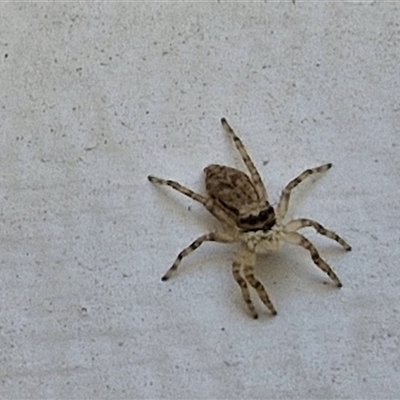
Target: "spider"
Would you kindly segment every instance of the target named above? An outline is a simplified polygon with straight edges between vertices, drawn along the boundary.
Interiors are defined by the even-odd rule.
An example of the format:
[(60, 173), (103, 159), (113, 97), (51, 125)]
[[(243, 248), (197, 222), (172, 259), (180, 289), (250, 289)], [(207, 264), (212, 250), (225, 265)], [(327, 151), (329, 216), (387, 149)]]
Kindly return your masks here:
[(240, 288), (244, 300), (253, 318), (259, 318), (250, 296), (249, 285), (254, 288), (261, 300), (273, 315), (277, 314), (276, 310), (262, 284), (254, 275), (254, 271), (257, 253), (279, 250), (281, 243), (285, 242), (303, 247), (309, 252), (315, 265), (328, 275), (339, 289), (342, 285), (337, 275), (331, 268), (320, 256), (315, 246), (304, 236), (298, 232), (301, 228), (310, 227), (314, 228), (318, 233), (338, 242), (345, 250), (350, 251), (352, 247), (335, 233), (325, 228), (314, 220), (302, 218), (284, 222), (288, 209), (291, 191), (310, 175), (326, 171), (332, 167), (331, 163), (325, 164), (315, 168), (307, 169), (286, 185), (282, 192), (278, 203), (275, 209), (270, 205), (265, 187), (259, 173), (241, 141), (226, 120), (222, 117), (221, 122), (224, 129), (233, 141), (249, 172), (249, 176), (243, 172), (227, 166), (213, 164), (204, 169), (207, 195), (198, 194), (175, 181), (158, 178), (154, 176), (148, 176), (149, 181), (161, 185), (166, 185), (202, 204), (207, 210), (223, 224), (223, 230), (206, 233), (199, 237), (179, 253), (174, 263), (162, 278), (163, 282), (168, 280), (177, 269), (183, 259), (198, 248), (202, 244), (207, 241), (226, 243), (238, 242), (242, 244), (242, 250), (236, 254), (232, 266), (233, 276)]

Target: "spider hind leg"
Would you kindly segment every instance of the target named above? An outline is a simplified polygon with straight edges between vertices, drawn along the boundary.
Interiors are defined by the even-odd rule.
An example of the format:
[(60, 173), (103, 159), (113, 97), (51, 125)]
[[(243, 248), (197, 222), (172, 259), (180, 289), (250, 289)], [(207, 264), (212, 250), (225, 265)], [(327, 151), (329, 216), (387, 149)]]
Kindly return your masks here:
[(246, 280), (242, 277), (240, 273), (241, 265), (238, 261), (234, 261), (232, 266), (232, 270), (234, 278), (240, 287), (242, 294), (242, 296), (253, 318), (256, 319), (258, 318), (258, 315), (254, 306), (251, 299), (248, 286)]
[[(241, 288), (243, 297), (249, 309), (252, 314), (253, 318), (258, 318), (258, 317), (253, 304), (250, 298), (247, 283), (255, 289), (260, 299), (270, 311), (272, 315), (277, 315), (277, 312), (268, 295), (264, 287), (254, 274), (254, 269), (256, 256), (254, 252), (248, 251), (244, 251), (237, 256), (233, 264), (233, 271), (235, 279)], [(240, 273), (241, 267), (243, 270), (244, 280)]]
[(315, 265), (329, 276), (334, 283), (335, 283), (338, 288), (342, 287), (342, 283), (338, 277), (332, 269), (320, 256), (315, 246), (306, 238), (302, 235), (296, 232), (286, 232), (283, 237), (286, 242), (293, 244), (298, 245), (308, 250)]
[(338, 235), (334, 232), (327, 229), (317, 222), (313, 220), (309, 219), (302, 218), (300, 219), (292, 220), (285, 226), (285, 230), (289, 232), (294, 232), (306, 227), (311, 227), (315, 229), (318, 233), (331, 239), (336, 241), (338, 243), (347, 251), (351, 251), (352, 247), (344, 240)]

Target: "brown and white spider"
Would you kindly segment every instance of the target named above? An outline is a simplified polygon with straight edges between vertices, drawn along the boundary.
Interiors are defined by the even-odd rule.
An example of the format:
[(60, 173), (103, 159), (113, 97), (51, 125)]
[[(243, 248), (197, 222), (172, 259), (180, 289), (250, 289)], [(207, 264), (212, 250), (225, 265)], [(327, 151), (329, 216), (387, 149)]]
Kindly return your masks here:
[(182, 259), (198, 248), (205, 241), (228, 243), (238, 242), (242, 244), (242, 249), (234, 258), (232, 271), (234, 278), (241, 288), (242, 295), (248, 307), (253, 318), (257, 319), (258, 315), (250, 297), (248, 284), (254, 288), (261, 300), (268, 308), (273, 315), (277, 313), (264, 287), (254, 274), (256, 254), (279, 249), (281, 242), (285, 242), (301, 246), (308, 250), (316, 266), (326, 273), (338, 287), (342, 286), (338, 277), (328, 264), (322, 259), (314, 245), (305, 237), (298, 232), (301, 228), (312, 227), (320, 234), (334, 240), (344, 247), (347, 251), (351, 250), (351, 246), (335, 233), (326, 229), (316, 221), (302, 218), (284, 222), (290, 199), (291, 191), (305, 179), (312, 174), (326, 171), (332, 167), (330, 163), (306, 170), (287, 184), (282, 192), (276, 210), (270, 205), (263, 182), (254, 164), (250, 158), (242, 142), (231, 128), (226, 119), (222, 117), (221, 122), (224, 129), (231, 137), (249, 172), (251, 177), (236, 169), (220, 165), (210, 165), (204, 169), (207, 196), (200, 195), (172, 180), (166, 180), (152, 176), (148, 176), (149, 181), (162, 185), (166, 185), (201, 203), (214, 216), (223, 223), (223, 229), (202, 235), (186, 248), (180, 252), (173, 264), (162, 278), (165, 282), (178, 267)]

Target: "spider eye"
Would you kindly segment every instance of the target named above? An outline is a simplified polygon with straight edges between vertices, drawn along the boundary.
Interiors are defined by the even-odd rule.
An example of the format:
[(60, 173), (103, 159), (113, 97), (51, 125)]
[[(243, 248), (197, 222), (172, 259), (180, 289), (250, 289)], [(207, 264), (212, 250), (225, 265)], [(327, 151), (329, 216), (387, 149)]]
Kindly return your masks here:
[(263, 210), (257, 215), (252, 215), (242, 218), (240, 218), (240, 224), (250, 226), (252, 226), (265, 229), (267, 230), (271, 228), (271, 227), (275, 222), (275, 213), (272, 207), (270, 205), (268, 208)]
[(264, 210), (259, 213), (258, 218), (261, 220), (266, 220), (270, 218), (270, 216), (274, 214), (274, 209), (273, 211), (272, 207), (267, 208), (269, 209)]

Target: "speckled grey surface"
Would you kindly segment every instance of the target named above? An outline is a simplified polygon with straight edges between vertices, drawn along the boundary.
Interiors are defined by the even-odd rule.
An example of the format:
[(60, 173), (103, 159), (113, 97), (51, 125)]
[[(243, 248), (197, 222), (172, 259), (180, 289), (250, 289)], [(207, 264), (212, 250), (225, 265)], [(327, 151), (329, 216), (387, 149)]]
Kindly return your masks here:
[[(0, 149), (1, 230), (0, 251), (0, 397), (5, 399), (240, 398), (398, 398), (400, 394), (399, 371), (399, 282), (400, 50), (399, 6), (395, 3), (298, 2), (279, 3), (1, 3), (0, 8)], [(271, 199), (275, 202), (283, 185), (305, 168), (332, 161), (333, 170), (298, 189), (291, 204), (291, 215), (312, 217), (342, 235), (355, 249), (347, 254), (329, 240), (307, 232), (344, 283), (342, 290), (334, 288), (301, 248), (284, 247), (280, 253), (259, 259), (257, 273), (264, 283), (279, 313), (273, 319), (258, 301), (259, 321), (251, 320), (229, 269), (236, 246), (207, 244), (185, 260), (175, 278), (163, 284), (160, 279), (181, 249), (216, 225), (212, 218), (198, 205), (171, 190), (153, 187), (146, 179), (148, 173), (177, 180), (198, 191), (203, 191), (202, 168), (213, 162), (241, 168), (241, 161), (220, 127), (220, 117), (225, 116), (244, 141), (267, 184)]]

